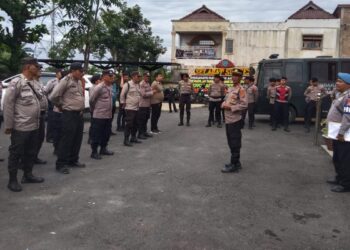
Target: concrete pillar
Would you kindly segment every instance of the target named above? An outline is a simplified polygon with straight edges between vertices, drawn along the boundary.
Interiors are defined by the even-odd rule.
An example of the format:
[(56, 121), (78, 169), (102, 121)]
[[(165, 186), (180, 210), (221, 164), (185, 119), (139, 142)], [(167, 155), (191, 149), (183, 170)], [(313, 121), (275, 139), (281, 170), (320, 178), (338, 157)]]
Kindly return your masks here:
[(176, 59), (176, 32), (174, 31), (170, 34), (172, 34), (172, 45), (171, 49), (172, 47), (171, 52), (171, 60), (173, 63)]
[(227, 57), (225, 56), (226, 50), (226, 44), (227, 32), (225, 31), (223, 32), (222, 33), (222, 46), (221, 59), (225, 59)]

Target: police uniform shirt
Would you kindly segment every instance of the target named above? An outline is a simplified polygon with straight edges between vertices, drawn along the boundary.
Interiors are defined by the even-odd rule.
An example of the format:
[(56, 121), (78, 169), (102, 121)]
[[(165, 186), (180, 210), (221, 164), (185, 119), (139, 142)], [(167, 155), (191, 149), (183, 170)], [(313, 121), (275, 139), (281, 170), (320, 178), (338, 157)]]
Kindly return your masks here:
[(237, 122), (241, 120), (242, 118), (242, 110), (244, 110), (248, 108), (248, 100), (246, 92), (244, 88), (238, 84), (238, 85), (235, 86), (230, 88), (229, 89), (224, 101), (225, 105), (230, 106), (230, 110), (226, 109), (225, 110), (225, 123), (228, 124)]
[(37, 96), (33, 91), (35, 82), (35, 80), (30, 80), (26, 79), (22, 73), (18, 78), (13, 79), (7, 89), (6, 95), (4, 98), (4, 119), (5, 129), (13, 129), (19, 131), (31, 131), (35, 130), (39, 128), (40, 108), (40, 103)]
[(350, 128), (350, 90), (340, 94), (333, 102), (327, 117), (327, 121), (332, 122), (341, 123), (341, 128), (340, 126), (339, 134), (344, 135)]
[(81, 80), (75, 80), (70, 74), (61, 80), (59, 84), (56, 85), (49, 97), (50, 101), (55, 105), (65, 110), (70, 111), (80, 111), (84, 110), (85, 106), (84, 90), (83, 89)]
[(193, 86), (191, 82), (189, 81), (186, 82), (182, 80), (179, 83), (179, 90), (180, 94), (192, 94), (193, 88)]

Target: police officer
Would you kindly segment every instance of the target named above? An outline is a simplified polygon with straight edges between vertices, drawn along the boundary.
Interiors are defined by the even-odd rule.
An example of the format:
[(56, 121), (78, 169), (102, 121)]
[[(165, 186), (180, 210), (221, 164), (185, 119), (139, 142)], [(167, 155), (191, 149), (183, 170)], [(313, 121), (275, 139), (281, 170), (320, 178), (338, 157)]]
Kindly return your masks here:
[(40, 67), (36, 59), (34, 58), (25, 58), (22, 63), (22, 74), (17, 78), (11, 81), (10, 85), (7, 89), (7, 92), (4, 101), (4, 116), (5, 134), (11, 134), (11, 144), (9, 148), (9, 160), (8, 164), (9, 178), (8, 188), (14, 192), (19, 192), (23, 190), (17, 179), (17, 172), (21, 165), (24, 172), (22, 183), (40, 183), (45, 182), (43, 178), (34, 176), (32, 173), (34, 161), (36, 155), (39, 135), (40, 105), (40, 101), (41, 95), (37, 91), (35, 87), (35, 78), (38, 74)]
[[(248, 98), (248, 113), (249, 125), (249, 129), (253, 129), (254, 124), (255, 120), (255, 114), (256, 104), (258, 100), (259, 95), (258, 94), (258, 89), (254, 83), (254, 78), (249, 76), (250, 77), (247, 77), (249, 84), (248, 82), (248, 86), (246, 86), (246, 91)], [(245, 116), (244, 115), (243, 120), (245, 119)]]
[(335, 167), (336, 177), (334, 180), (329, 180), (328, 183), (336, 185), (330, 191), (337, 192), (350, 192), (350, 141), (345, 141), (344, 135), (349, 132), (350, 126), (350, 74), (346, 73), (338, 73), (338, 78), (336, 84), (336, 88), (340, 95), (334, 100), (327, 117), (328, 122), (334, 122), (340, 124), (340, 129), (337, 136), (337, 140), (333, 140), (333, 163)]
[(307, 133), (311, 132), (310, 131), (311, 122), (312, 118), (315, 114), (316, 110), (316, 104), (318, 96), (325, 93), (325, 91), (323, 87), (319, 85), (318, 80), (317, 78), (312, 78), (310, 81), (310, 86), (305, 90), (304, 94), (306, 103), (305, 114), (305, 128)]
[(164, 99), (164, 95), (162, 82), (164, 77), (163, 77), (162, 73), (157, 73), (155, 76), (155, 80), (151, 85), (152, 91), (153, 89), (153, 94), (151, 98), (151, 111), (152, 109), (151, 116), (151, 132), (155, 134), (157, 134), (161, 132), (158, 127), (158, 122), (160, 118), (161, 114), (162, 107), (162, 103)]
[(83, 116), (83, 112), (85, 105), (84, 91), (81, 80), (84, 74), (83, 68), (81, 63), (72, 63), (70, 67), (70, 74), (63, 78), (57, 86), (53, 90), (49, 98), (55, 106), (56, 105), (62, 112), (62, 135), (58, 146), (56, 166), (57, 171), (64, 174), (69, 174), (69, 167), (77, 167), (82, 168), (86, 165), (79, 162), (79, 154), (83, 136), (84, 123)]
[(175, 113), (177, 113), (177, 109), (175, 101), (175, 98), (177, 93), (176, 89), (172, 86), (171, 86), (168, 88), (167, 95), (169, 107), (169, 113), (170, 113), (174, 112), (172, 110), (173, 108)]
[(214, 82), (210, 85), (208, 89), (209, 103), (209, 114), (208, 123), (205, 127), (211, 127), (214, 122), (214, 110), (215, 112), (215, 118), (217, 122), (217, 127), (220, 128), (222, 127), (221, 122), (221, 109), (222, 99), (225, 94), (225, 86), (222, 84), (220, 74), (219, 76), (218, 74), (214, 76)]
[(120, 82), (118, 86), (119, 102), (119, 108), (117, 118), (117, 131), (120, 132), (124, 131), (125, 127), (125, 109), (124, 111), (125, 104), (123, 103), (121, 103), (121, 99), (120, 97), (122, 89), (124, 85), (125, 82), (126, 84), (129, 80), (129, 77), (128, 73), (124, 72), (121, 77)]
[[(112, 118), (113, 104), (112, 87), (115, 77), (114, 70), (104, 70), (102, 74), (102, 82), (95, 86), (93, 89), (89, 100), (92, 113), (91, 132), (91, 147), (92, 149), (91, 158), (98, 160), (102, 159), (100, 155), (105, 155), (109, 156), (115, 154), (107, 149), (107, 147), (111, 134)], [(98, 153), (98, 147), (100, 147), (100, 151)]]
[(269, 80), (270, 84), (267, 90), (267, 96), (266, 96), (269, 103), (270, 123), (270, 126), (273, 126), (274, 118), (274, 107), (276, 95), (276, 79), (274, 78), (270, 78)]
[(287, 79), (286, 77), (282, 77), (280, 83), (281, 84), (276, 87), (276, 97), (275, 104), (274, 109), (275, 107), (274, 115), (275, 113), (275, 119), (274, 124), (272, 130), (276, 132), (277, 126), (277, 122), (279, 121), (283, 121), (284, 131), (289, 132), (290, 132), (289, 127), (288, 129), (289, 123), (289, 102), (292, 96), (292, 90), (289, 86), (285, 85), (287, 84)]
[(185, 106), (186, 108), (186, 126), (190, 126), (191, 110), (191, 96), (193, 93), (193, 86), (189, 79), (189, 75), (186, 73), (182, 75), (182, 79), (179, 83), (180, 102), (179, 106), (180, 112), (180, 121), (178, 125), (179, 126), (183, 126), (184, 124), (184, 116)]
[(222, 107), (225, 111), (226, 134), (228, 143), (231, 153), (231, 158), (230, 163), (225, 165), (225, 166), (221, 171), (223, 173), (227, 173), (238, 172), (242, 167), (240, 160), (240, 154), (242, 135), (241, 131), (242, 125), (242, 111), (248, 107), (248, 102), (246, 93), (244, 88), (240, 84), (241, 79), (243, 74), (243, 71), (239, 69), (233, 69), (232, 75), (233, 87), (229, 89), (224, 102), (222, 103)]
[[(53, 154), (57, 156), (58, 146), (62, 133), (62, 111), (56, 106), (52, 104), (53, 106), (53, 126), (52, 130), (53, 136), (53, 142), (54, 150)], [(69, 72), (65, 70), (61, 72), (61, 79), (62, 79), (69, 74)], [(50, 92), (51, 94), (52, 92), (52, 91), (56, 85), (60, 84), (60, 81), (58, 81)], [(50, 95), (49, 93), (48, 97)]]
[[(91, 97), (94, 89), (101, 81), (101, 75), (99, 74), (94, 74), (90, 80), (90, 81), (92, 84), (92, 85), (89, 89), (89, 100), (91, 100)], [(92, 130), (93, 117), (93, 113), (91, 103), (90, 106), (90, 124), (89, 131), (88, 144), (91, 144)]]
[[(126, 125), (125, 123), (124, 138), (124, 145), (128, 147), (133, 146), (132, 143), (142, 143), (136, 138), (137, 130), (137, 117), (139, 108), (140, 98), (140, 88), (139, 84), (141, 76), (139, 72), (136, 71), (131, 73), (131, 80), (124, 84), (120, 97), (120, 101), (124, 104), (124, 108), (126, 116), (125, 119)], [(131, 139), (129, 138), (131, 134)]]
[(40, 96), (39, 100), (40, 102), (40, 107), (41, 111), (40, 113), (39, 134), (36, 157), (34, 161), (34, 164), (42, 165), (48, 163), (38, 157), (43, 143), (45, 139), (45, 123), (46, 113), (48, 109), (48, 100), (43, 86), (41, 82), (40, 83), (41, 71), (41, 66), (36, 77), (35, 76), (36, 81), (34, 81), (34, 87), (36, 91)]
[(148, 73), (144, 73), (143, 75), (143, 79), (140, 83), (140, 97), (139, 108), (137, 117), (138, 121), (137, 120), (138, 128), (138, 139), (142, 139), (143, 140), (153, 136), (148, 133), (147, 130), (147, 124), (150, 117), (151, 107), (151, 98), (153, 94), (153, 91), (150, 85), (150, 74)]
[[(54, 139), (54, 134), (53, 129), (55, 125), (54, 124), (54, 114), (53, 110), (54, 106), (49, 100), (48, 102), (48, 111), (47, 118), (46, 137), (46, 141), (49, 143), (53, 143)], [(44, 89), (46, 96), (49, 96), (54, 88), (62, 78), (62, 71), (61, 69), (57, 69), (56, 72), (56, 77), (48, 82), (45, 86)]]

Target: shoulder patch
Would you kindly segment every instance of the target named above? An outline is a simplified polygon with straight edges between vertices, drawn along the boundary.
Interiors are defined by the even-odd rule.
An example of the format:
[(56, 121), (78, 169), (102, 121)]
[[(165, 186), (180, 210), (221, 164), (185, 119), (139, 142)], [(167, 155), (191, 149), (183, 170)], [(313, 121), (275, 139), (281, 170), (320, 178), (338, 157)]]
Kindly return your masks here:
[(345, 100), (344, 109), (343, 110), (344, 114), (350, 114), (350, 98), (347, 98), (346, 102)]

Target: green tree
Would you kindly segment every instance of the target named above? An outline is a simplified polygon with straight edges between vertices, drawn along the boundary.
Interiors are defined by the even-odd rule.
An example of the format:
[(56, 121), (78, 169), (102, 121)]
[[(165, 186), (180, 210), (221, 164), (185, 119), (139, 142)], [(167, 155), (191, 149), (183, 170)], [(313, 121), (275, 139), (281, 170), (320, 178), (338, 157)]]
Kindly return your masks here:
[(69, 42), (69, 47), (72, 48), (79, 49), (83, 53), (84, 57), (84, 66), (86, 71), (88, 68), (88, 63), (90, 56), (96, 49), (93, 45), (97, 44), (96, 28), (98, 23), (99, 14), (102, 9), (121, 5), (120, 0), (60, 0), (59, 5), (60, 7), (65, 9), (65, 16), (66, 20), (61, 21), (58, 25), (60, 27), (68, 27), (70, 28), (69, 32), (64, 36)]
[(127, 7), (125, 3), (118, 12), (111, 10), (103, 11), (101, 17), (102, 26), (98, 30), (99, 43), (97, 45), (101, 55), (105, 55), (107, 51), (110, 53), (113, 60), (124, 61), (156, 61), (160, 55), (166, 53), (166, 48), (162, 46), (163, 40), (159, 37), (153, 35), (150, 21), (143, 17), (140, 6), (136, 5), (132, 7)]
[(65, 60), (74, 58), (75, 53), (74, 48), (71, 48), (71, 47), (68, 40), (66, 39), (62, 39), (62, 40), (58, 42), (53, 46), (50, 49), (48, 53), (48, 57), (51, 59), (58, 60)]
[(4, 11), (9, 16), (12, 27), (11, 31), (7, 28), (5, 29), (0, 26), (0, 46), (8, 53), (9, 57), (1, 60), (0, 64), (8, 69), (9, 73), (17, 73), (19, 69), (19, 61), (26, 55), (22, 47), (27, 43), (31, 44), (39, 42), (44, 34), (48, 34), (48, 30), (44, 24), (39, 24), (32, 27), (29, 25), (31, 21), (51, 14), (53, 10), (49, 7), (50, 0), (11, 0), (9, 1), (0, 1), (0, 10)]

